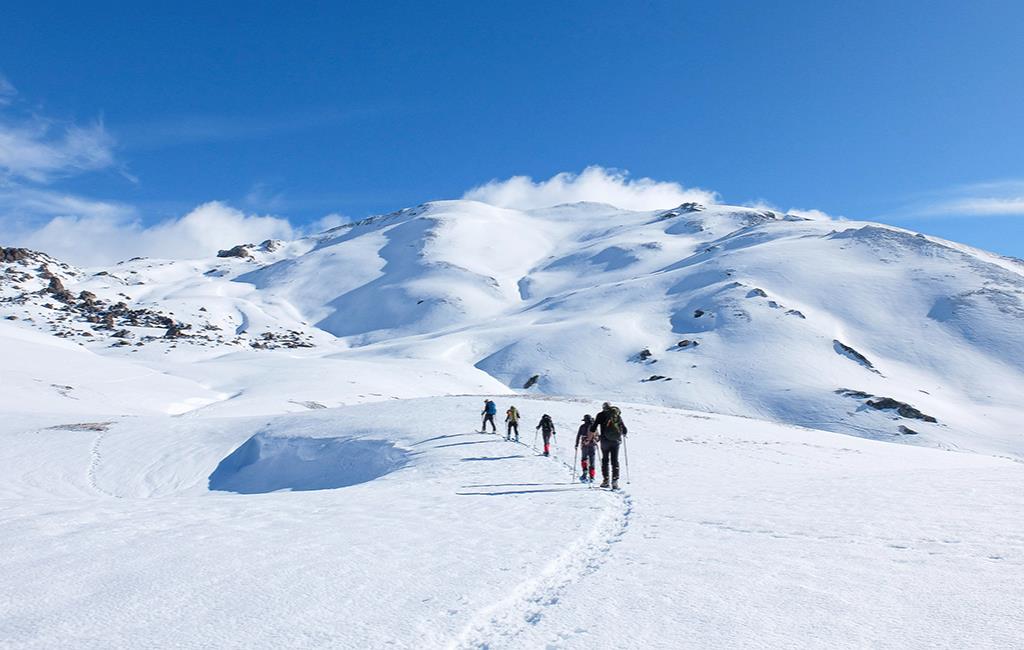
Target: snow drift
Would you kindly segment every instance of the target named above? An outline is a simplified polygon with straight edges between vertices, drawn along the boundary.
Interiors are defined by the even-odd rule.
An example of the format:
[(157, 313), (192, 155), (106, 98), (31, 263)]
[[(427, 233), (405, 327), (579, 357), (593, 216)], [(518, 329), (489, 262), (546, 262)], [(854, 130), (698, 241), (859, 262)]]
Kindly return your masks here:
[(274, 492), (281, 490), (301, 491), (333, 489), (370, 481), (401, 468), (407, 462), (408, 454), (387, 441), (344, 438), (315, 438), (276, 436), (259, 433), (254, 435), (223, 460), (209, 477), (209, 490), (250, 494)]

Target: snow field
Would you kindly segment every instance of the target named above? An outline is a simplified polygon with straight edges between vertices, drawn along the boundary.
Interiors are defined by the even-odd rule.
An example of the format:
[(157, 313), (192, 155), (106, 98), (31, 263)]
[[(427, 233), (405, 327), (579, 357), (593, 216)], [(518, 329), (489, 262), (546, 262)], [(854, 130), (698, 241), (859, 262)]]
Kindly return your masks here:
[[(27, 419), (3, 424), (13, 471), (0, 482), (0, 526), (5, 532), (2, 642), (20, 648), (67, 646), (310, 647), (605, 648), (742, 646), (877, 647), (1006, 647), (1020, 635), (1024, 537), (1014, 524), (1024, 504), (1023, 465), (995, 458), (895, 445), (750, 420), (623, 403), (632, 482), (619, 494), (580, 485), (567, 465), (581, 414), (599, 409), (595, 401), (496, 396), (500, 415), (513, 402), (523, 414), (520, 445), (477, 431), (482, 396), (396, 400), (264, 418), (122, 418), (105, 430), (26, 430)], [(240, 494), (210, 490), (211, 474), (257, 434), (299, 449), (285, 464), (264, 463), (262, 479), (318, 474), (339, 445), (387, 440), (406, 455), (379, 478), (337, 489)], [(533, 427), (545, 411), (556, 421), (555, 458), (542, 458), (529, 448)]]

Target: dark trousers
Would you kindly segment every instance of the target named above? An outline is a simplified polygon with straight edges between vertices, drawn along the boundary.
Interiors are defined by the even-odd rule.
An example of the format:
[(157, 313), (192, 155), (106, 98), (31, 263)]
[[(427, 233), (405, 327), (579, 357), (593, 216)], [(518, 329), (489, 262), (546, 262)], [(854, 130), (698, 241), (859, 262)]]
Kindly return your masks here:
[(517, 422), (509, 421), (507, 424), (507, 439), (511, 439), (514, 430), (516, 440), (519, 441), (519, 431)]
[(482, 428), (485, 432), (487, 423), (490, 423), (493, 431), (496, 432), (496, 427), (494, 419), (494, 414), (485, 414)]
[(614, 441), (601, 439), (602, 461), (602, 478), (607, 479), (609, 475), (609, 461), (612, 469), (612, 480), (618, 481), (619, 475), (619, 449), (622, 441)]

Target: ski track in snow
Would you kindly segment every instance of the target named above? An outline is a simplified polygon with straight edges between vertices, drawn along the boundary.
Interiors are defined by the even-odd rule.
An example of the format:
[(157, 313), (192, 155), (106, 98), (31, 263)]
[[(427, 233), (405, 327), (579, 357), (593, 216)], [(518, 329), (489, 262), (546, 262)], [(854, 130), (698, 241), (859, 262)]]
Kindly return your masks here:
[(103, 495), (114, 498), (120, 498), (119, 496), (102, 488), (98, 483), (97, 478), (97, 474), (102, 458), (100, 451), (100, 447), (107, 432), (100, 432), (94, 440), (90, 448), (90, 461), (87, 470), (87, 477), (89, 486), (97, 492)]
[[(612, 506), (604, 509), (598, 522), (585, 537), (579, 538), (543, 569), (540, 574), (517, 585), (508, 597), (478, 611), (467, 626), (447, 647), (453, 650), (459, 649), (487, 650), (506, 647), (517, 637), (542, 620), (547, 609), (557, 605), (568, 588), (596, 572), (608, 561), (615, 547), (629, 530), (633, 507), (631, 496), (622, 492), (609, 493), (602, 490), (602, 495)], [(560, 632), (558, 641), (565, 641), (568, 633)]]

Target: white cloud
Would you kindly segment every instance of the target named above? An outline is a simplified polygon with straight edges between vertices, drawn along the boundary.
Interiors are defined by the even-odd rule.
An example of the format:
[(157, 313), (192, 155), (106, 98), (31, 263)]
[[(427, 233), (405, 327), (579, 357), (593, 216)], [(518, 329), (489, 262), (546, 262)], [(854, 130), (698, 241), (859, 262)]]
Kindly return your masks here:
[(741, 204), (742, 206), (757, 210), (761, 210), (777, 212), (781, 212), (780, 208), (765, 199), (757, 199), (752, 201), (748, 201)]
[(338, 213), (331, 213), (309, 224), (301, 230), (305, 235), (316, 235), (336, 227), (347, 224), (353, 220)]
[(13, 100), (17, 92), (14, 86), (0, 73), (0, 106), (4, 106), (10, 104)]
[(16, 180), (39, 184), (49, 183), (57, 178), (109, 167), (114, 164), (114, 139), (107, 133), (101, 120), (83, 126), (72, 122), (51, 119), (25, 108), (25, 102), (21, 101), (15, 88), (4, 76), (0, 75), (0, 138), (0, 181), (4, 180), (9, 184)]
[(243, 243), (256, 243), (268, 239), (291, 239), (297, 232), (286, 219), (270, 216), (249, 215), (219, 202), (210, 202), (199, 206), (184, 216), (145, 226), (138, 221), (118, 214), (93, 214), (86, 216), (62, 216), (53, 218), (41, 228), (25, 231), (11, 243), (46, 252), (58, 258), (80, 265), (105, 265), (134, 256), (181, 259), (190, 259), (213, 256), (219, 250)]
[(72, 215), (80, 217), (124, 219), (134, 214), (134, 208), (118, 202), (97, 200), (52, 190), (27, 187), (15, 184), (5, 186), (0, 183), (0, 217), (10, 221), (37, 221), (39, 216)]
[[(22, 109), (14, 87), (0, 75), (0, 178), (0, 245), (26, 246), (79, 265), (104, 265), (135, 256), (182, 259), (209, 257), (238, 243), (256, 243), (266, 239), (290, 239), (303, 234), (310, 228), (324, 229), (346, 221), (339, 215), (329, 215), (300, 231), (284, 218), (245, 213), (218, 202), (204, 203), (183, 216), (145, 225), (135, 207), (118, 202), (97, 200), (60, 191), (54, 181), (88, 171), (115, 167), (114, 141), (100, 121), (85, 126), (53, 120)], [(271, 210), (283, 202), (283, 195), (271, 192), (266, 185), (256, 184), (246, 198), (252, 209)], [(121, 168), (120, 173), (132, 182), (137, 182)]]
[(934, 214), (966, 215), (975, 216), (1024, 216), (1024, 195), (1013, 197), (972, 197), (952, 200), (937, 204), (932, 206), (930, 212)]
[(61, 128), (46, 120), (35, 118), (18, 124), (0, 121), (0, 174), (13, 178), (20, 178), (37, 183), (48, 183), (56, 177), (109, 167), (114, 163), (113, 140), (106, 132), (101, 121), (88, 126), (66, 125)]
[(684, 202), (717, 203), (717, 193), (697, 188), (685, 188), (678, 183), (659, 181), (648, 178), (631, 179), (627, 172), (590, 165), (579, 174), (564, 172), (540, 182), (526, 176), (516, 176), (503, 180), (496, 179), (467, 191), (462, 198), (480, 201), (497, 206), (526, 210), (582, 201), (604, 203), (631, 210), (653, 210), (674, 207)]
[(261, 210), (272, 210), (276, 211), (285, 207), (286, 203), (286, 199), (283, 192), (274, 190), (270, 184), (261, 181), (253, 184), (243, 199), (243, 203), (252, 209)]
[(757, 200), (745, 203), (742, 205), (758, 210), (764, 210), (792, 215), (815, 221), (846, 220), (846, 217), (830, 215), (824, 211), (817, 209), (791, 208), (784, 211), (775, 205), (763, 199), (757, 199)]
[(933, 198), (916, 202), (906, 209), (906, 213), (911, 216), (974, 217), (1003, 216), (1024, 216), (1024, 180), (1010, 179), (962, 185), (932, 195)]
[(785, 213), (811, 220), (818, 221), (844, 220), (847, 218), (841, 215), (835, 216), (831, 215), (822, 210), (816, 209), (791, 208)]

